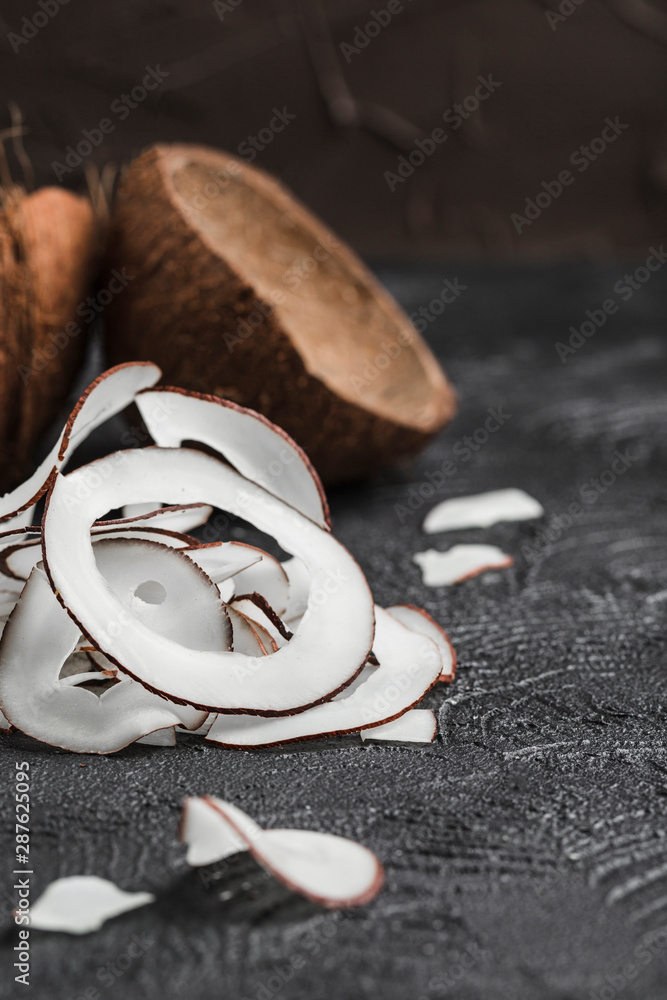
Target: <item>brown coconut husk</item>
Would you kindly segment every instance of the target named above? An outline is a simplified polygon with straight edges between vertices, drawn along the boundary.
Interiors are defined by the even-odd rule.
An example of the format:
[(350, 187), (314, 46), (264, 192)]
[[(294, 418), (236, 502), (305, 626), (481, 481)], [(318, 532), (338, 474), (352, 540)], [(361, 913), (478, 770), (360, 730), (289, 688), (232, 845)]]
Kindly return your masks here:
[(88, 200), (55, 187), (46, 187), (29, 195), (17, 186), (2, 190), (0, 209), (0, 492), (7, 492), (31, 471), (34, 450), (40, 438), (55, 417), (70, 391), (84, 353), (85, 341), (83, 320), (77, 314), (77, 307), (85, 297), (99, 249), (97, 226), (92, 206)]
[(195, 146), (157, 145), (132, 163), (120, 186), (113, 217), (109, 269), (125, 267), (134, 279), (107, 311), (107, 349), (110, 362), (151, 359), (162, 368), (164, 382), (200, 392), (215, 394), (260, 411), (297, 439), (328, 484), (355, 480), (423, 446), (455, 413), (455, 396), (438, 363), (405, 314), (351, 250), (345, 246), (269, 175), (225, 153)]

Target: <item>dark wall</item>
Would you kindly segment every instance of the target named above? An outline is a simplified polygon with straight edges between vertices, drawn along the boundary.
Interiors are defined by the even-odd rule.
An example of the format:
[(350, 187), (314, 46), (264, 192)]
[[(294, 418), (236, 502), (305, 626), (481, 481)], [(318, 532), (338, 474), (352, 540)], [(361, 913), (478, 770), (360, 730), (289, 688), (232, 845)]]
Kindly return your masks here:
[[(155, 140), (198, 142), (225, 147), (278, 174), (306, 202), (364, 253), (376, 256), (519, 257), (641, 254), (665, 232), (667, 189), (667, 4), (664, 0), (402, 0), (282, 0), (67, 0), (5, 0), (0, 15), (0, 71), (5, 102), (16, 101), (29, 132), (24, 141), (39, 182), (83, 186), (85, 164), (123, 163)], [(473, 107), (480, 77), (488, 80), (478, 107), (464, 117), (455, 106)], [(148, 67), (163, 77), (153, 90), (142, 90)], [(84, 163), (65, 153), (83, 142)], [(566, 169), (572, 178), (559, 193), (558, 175)], [(100, 143), (89, 153), (84, 129)], [(259, 135), (263, 149), (253, 149), (246, 139)], [(286, 125), (274, 116), (276, 107), (290, 119)], [(605, 124), (606, 118), (616, 122), (616, 136)]]

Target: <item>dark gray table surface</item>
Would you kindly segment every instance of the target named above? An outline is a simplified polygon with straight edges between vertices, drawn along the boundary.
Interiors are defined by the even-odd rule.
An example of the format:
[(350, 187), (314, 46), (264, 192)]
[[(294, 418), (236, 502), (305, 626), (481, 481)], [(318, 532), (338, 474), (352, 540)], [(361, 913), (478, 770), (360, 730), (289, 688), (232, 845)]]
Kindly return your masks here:
[[(31, 988), (13, 983), (12, 832), (2, 824), (1, 997), (67, 998), (328, 998), (558, 1000), (667, 997), (667, 667), (664, 642), (667, 605), (666, 346), (664, 337), (667, 285), (660, 271), (624, 302), (613, 286), (631, 268), (618, 264), (494, 270), (465, 267), (385, 268), (380, 275), (409, 311), (428, 304), (449, 277), (467, 287), (426, 330), (461, 395), (461, 415), (417, 461), (368, 484), (336, 491), (331, 496), (335, 532), (361, 562), (379, 603), (411, 602), (424, 606), (448, 629), (460, 655), (457, 680), (427, 697), (439, 717), (439, 737), (428, 748), (364, 745), (349, 738), (266, 752), (224, 751), (185, 736), (176, 749), (130, 748), (114, 756), (81, 758), (15, 735), (1, 739), (3, 811), (9, 819), (16, 759), (31, 764), (33, 899), (56, 876), (92, 872), (159, 895), (155, 905), (118, 918), (84, 939), (33, 931)], [(387, 868), (385, 889), (372, 905), (342, 915), (323, 911), (277, 886), (243, 855), (210, 885), (186, 866), (176, 830), (183, 796), (210, 792), (238, 804), (263, 824), (330, 831), (356, 838), (374, 850)], [(422, 534), (423, 515), (437, 499), (508, 486), (522, 487), (545, 504), (548, 520), (435, 536)], [(515, 566), (451, 588), (424, 588), (412, 554), (431, 546), (444, 549), (455, 541), (490, 542), (515, 555)], [(554, 346), (611, 296), (621, 303), (618, 312), (562, 364)], [(511, 415), (469, 458), (463, 441), (499, 406)], [(419, 489), (448, 457), (458, 466), (432, 497), (418, 504)], [(609, 473), (617, 451), (628, 455), (629, 467), (612, 482)], [(582, 507), (569, 526), (564, 516), (573, 502)]]

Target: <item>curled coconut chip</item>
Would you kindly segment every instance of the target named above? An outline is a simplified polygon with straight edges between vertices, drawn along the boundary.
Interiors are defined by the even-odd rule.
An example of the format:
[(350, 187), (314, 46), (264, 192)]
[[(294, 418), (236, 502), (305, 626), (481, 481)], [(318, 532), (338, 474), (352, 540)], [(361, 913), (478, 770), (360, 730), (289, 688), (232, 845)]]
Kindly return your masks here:
[[(359, 567), (342, 545), (314, 522), (209, 455), (183, 448), (149, 448), (116, 453), (112, 466), (104, 459), (56, 478), (48, 498), (43, 527), (44, 565), (54, 588), (83, 633), (121, 669), (161, 695), (213, 712), (227, 711), (274, 715), (300, 711), (333, 696), (354, 679), (366, 660), (373, 641), (373, 606), (369, 588)], [(270, 661), (230, 651), (189, 650), (156, 634), (132, 617), (109, 643), (108, 623), (117, 621), (122, 609), (94, 564), (90, 528), (104, 511), (129, 503), (145, 503), (157, 496), (173, 504), (203, 500), (253, 523), (302, 560), (310, 573), (311, 591), (308, 607), (292, 640), (273, 655)]]
[(97, 876), (80, 876), (62, 877), (51, 883), (30, 909), (30, 929), (57, 931), (81, 935), (100, 929), (105, 921), (121, 914), (154, 902), (155, 897), (149, 892), (126, 892), (111, 882)]
[(508, 568), (514, 564), (513, 557), (508, 555), (496, 546), (486, 545), (457, 545), (445, 552), (432, 549), (415, 554), (412, 560), (420, 566), (425, 585), (433, 587), (460, 583), (490, 570)]
[(294, 829), (278, 829), (264, 830), (239, 808), (212, 796), (185, 799), (181, 823), (181, 838), (188, 846), (187, 861), (194, 866), (206, 866), (240, 851), (247, 851), (279, 882), (310, 900), (328, 908), (354, 907), (368, 903), (380, 892), (384, 878), (383, 868), (373, 853), (354, 841), (330, 834)]
[(467, 497), (455, 497), (442, 502), (430, 510), (424, 521), (423, 530), (428, 534), (476, 527), (485, 528), (501, 522), (509, 522), (534, 519), (544, 516), (544, 510), (541, 504), (522, 490), (514, 488), (509, 488)]

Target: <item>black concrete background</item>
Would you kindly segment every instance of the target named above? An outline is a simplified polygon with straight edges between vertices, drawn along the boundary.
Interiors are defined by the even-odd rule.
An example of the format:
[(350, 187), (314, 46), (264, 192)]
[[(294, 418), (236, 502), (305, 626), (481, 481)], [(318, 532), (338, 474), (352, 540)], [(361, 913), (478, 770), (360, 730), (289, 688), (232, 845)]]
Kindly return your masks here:
[[(655, 1000), (667, 996), (667, 684), (664, 641), (667, 600), (667, 481), (665, 477), (665, 280), (659, 271), (563, 365), (553, 346), (613, 293), (613, 284), (634, 265), (564, 266), (549, 269), (385, 268), (380, 274), (409, 311), (429, 304), (447, 278), (460, 280), (466, 290), (426, 331), (462, 396), (460, 417), (413, 465), (331, 496), (335, 532), (361, 562), (380, 604), (408, 601), (422, 605), (447, 627), (460, 654), (457, 680), (428, 696), (439, 717), (438, 741), (426, 748), (361, 745), (353, 738), (270, 752), (224, 751), (185, 736), (175, 750), (135, 747), (106, 758), (81, 757), (45, 747), (18, 735), (2, 738), (2, 919), (0, 997), (64, 1000), (81, 997), (168, 998), (356, 998), (496, 1000), (610, 1000), (615, 997)], [(176, 831), (182, 797), (207, 792), (231, 800), (267, 826), (285, 825), (347, 834), (374, 849), (387, 869), (386, 886), (375, 903), (346, 915), (326, 913), (279, 888), (242, 855), (210, 887), (186, 867)], [(57, 876), (95, 872), (131, 889), (157, 892), (158, 904), (118, 918), (85, 939), (33, 931), (31, 987), (17, 986), (12, 977), (12, 812), (14, 763), (23, 758), (31, 763), (33, 899)], [(421, 534), (422, 517), (435, 499), (507, 486), (523, 487), (547, 507), (548, 520), (430, 537)], [(411, 555), (432, 545), (443, 549), (456, 541), (494, 542), (515, 555), (515, 567), (447, 589), (425, 589)], [(455, 444), (484, 424), (489, 406), (512, 415), (467, 462)], [(458, 454), (458, 471), (418, 510), (396, 514), (443, 463)], [(629, 448), (630, 467), (602, 494), (590, 484)], [(570, 528), (560, 519), (587, 483), (589, 502)]]

